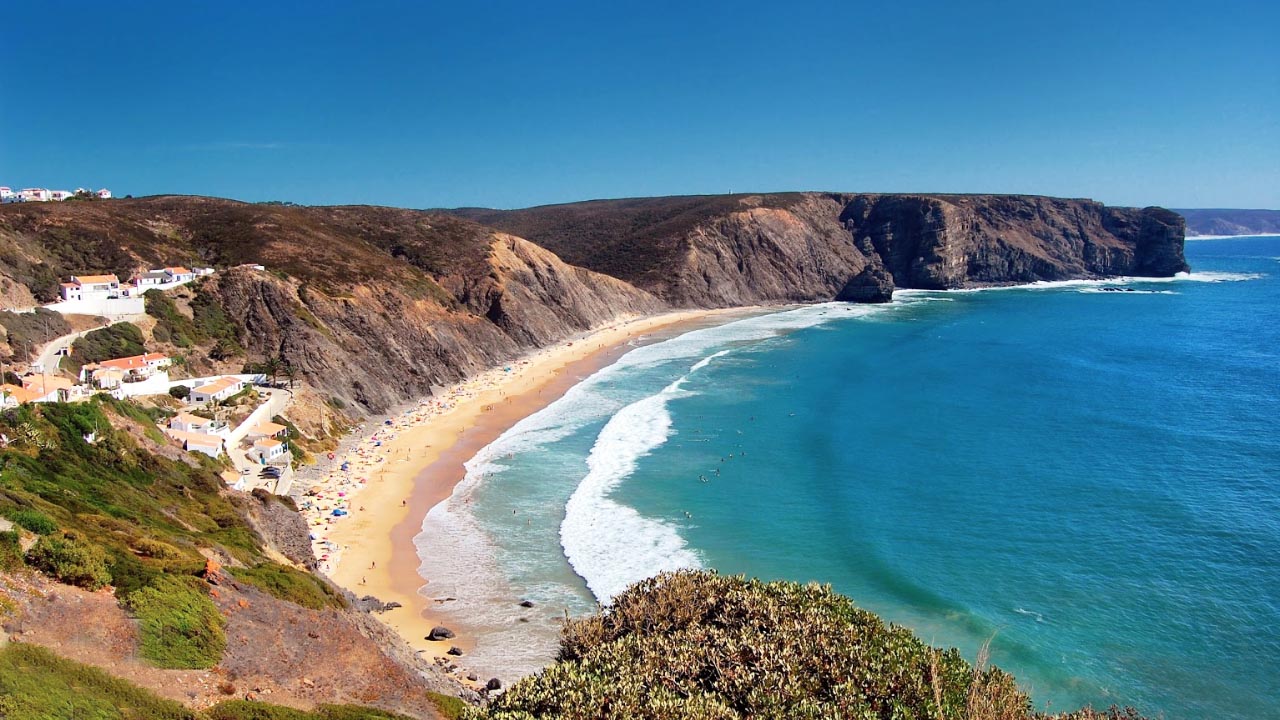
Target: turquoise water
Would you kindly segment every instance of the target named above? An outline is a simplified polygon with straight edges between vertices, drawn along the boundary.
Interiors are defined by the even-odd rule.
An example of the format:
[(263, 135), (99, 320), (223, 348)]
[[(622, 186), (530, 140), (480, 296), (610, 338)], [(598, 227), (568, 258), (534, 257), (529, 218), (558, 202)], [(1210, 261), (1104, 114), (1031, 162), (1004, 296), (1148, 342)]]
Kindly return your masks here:
[[(631, 581), (671, 567), (700, 566), (763, 577), (822, 581), (936, 644), (958, 647), (970, 657), (990, 638), (993, 661), (1014, 673), (1041, 707), (1128, 704), (1172, 718), (1280, 718), (1280, 250), (1280, 237), (1189, 242), (1190, 278), (949, 293), (901, 293), (886, 307), (824, 305), (755, 317), (640, 348), (518, 426), (475, 459), (468, 479), (450, 503), (432, 510), (420, 539), (432, 592), (455, 595), (460, 613), (487, 629), (472, 660), (523, 672), (543, 661), (554, 638), (553, 616), (587, 611)], [(533, 598), (538, 609), (518, 618), (509, 610), (512, 596)], [(530, 647), (517, 641), (532, 634), (543, 639)]]

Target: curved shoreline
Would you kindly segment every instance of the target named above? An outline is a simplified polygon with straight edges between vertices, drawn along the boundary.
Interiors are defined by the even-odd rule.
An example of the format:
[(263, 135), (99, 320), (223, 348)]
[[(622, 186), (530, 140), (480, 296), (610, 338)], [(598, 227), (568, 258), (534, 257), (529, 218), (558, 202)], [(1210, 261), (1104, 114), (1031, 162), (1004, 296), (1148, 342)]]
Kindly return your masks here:
[[(454, 644), (466, 652), (473, 646), (473, 638), (459, 637), (444, 641), (428, 641), (425, 636), (441, 618), (423, 591), (430, 581), (419, 576), (420, 559), (414, 541), (430, 508), (447, 499), (465, 475), (464, 463), (522, 419), (555, 401), (577, 383), (615, 361), (640, 339), (650, 342), (691, 330), (718, 316), (752, 311), (737, 307), (730, 310), (674, 312), (617, 323), (511, 362), (512, 373), (497, 368), (443, 392), (444, 397), (455, 396), (449, 408), (408, 423), (415, 413), (423, 413), (423, 403), (396, 417), (394, 434), (381, 443), (379, 460), (371, 465), (362, 453), (369, 479), (349, 500), (352, 507), (350, 516), (331, 526), (328, 538), (341, 549), (328, 574), (336, 583), (360, 596), (371, 595), (386, 603), (397, 602), (401, 607), (380, 614), (378, 618), (424, 655), (453, 659), (445, 653)], [(331, 468), (355, 457), (365, 448), (363, 442), (332, 461)]]

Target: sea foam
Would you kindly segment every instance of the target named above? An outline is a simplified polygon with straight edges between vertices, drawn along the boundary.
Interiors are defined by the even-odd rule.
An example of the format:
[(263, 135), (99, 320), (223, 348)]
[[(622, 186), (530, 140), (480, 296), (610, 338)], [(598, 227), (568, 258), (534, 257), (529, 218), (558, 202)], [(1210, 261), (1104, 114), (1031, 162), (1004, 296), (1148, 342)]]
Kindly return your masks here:
[(561, 526), (561, 543), (566, 558), (597, 599), (605, 604), (632, 583), (660, 572), (701, 567), (699, 556), (687, 547), (677, 528), (664, 521), (645, 517), (632, 508), (613, 501), (607, 495), (635, 471), (639, 460), (666, 442), (671, 435), (672, 420), (668, 404), (672, 400), (693, 394), (681, 388), (691, 376), (731, 350), (721, 350), (700, 360), (683, 376), (656, 394), (632, 403), (613, 415), (598, 436), (587, 459), (588, 472), (566, 504), (564, 521)]

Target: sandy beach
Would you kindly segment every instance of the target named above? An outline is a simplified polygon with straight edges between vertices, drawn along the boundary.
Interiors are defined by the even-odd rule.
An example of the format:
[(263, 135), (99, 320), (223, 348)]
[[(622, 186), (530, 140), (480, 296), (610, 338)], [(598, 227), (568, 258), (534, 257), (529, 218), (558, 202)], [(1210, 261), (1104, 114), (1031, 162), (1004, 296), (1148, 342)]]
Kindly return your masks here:
[(464, 463), (522, 418), (548, 405), (577, 383), (631, 349), (634, 341), (662, 330), (666, 334), (703, 322), (722, 312), (684, 311), (620, 322), (532, 354), (464, 381), (388, 420), (366, 424), (335, 458), (321, 458), (320, 465), (298, 480), (307, 495), (300, 504), (311, 530), (320, 569), (351, 592), (402, 605), (377, 616), (415, 648), (430, 656), (443, 657), (452, 644), (469, 651), (471, 643), (465, 636), (437, 642), (424, 639), (435, 623), (429, 599), (418, 592), (425, 582), (418, 574), (419, 559), (413, 542), (429, 509), (446, 499), (465, 475)]

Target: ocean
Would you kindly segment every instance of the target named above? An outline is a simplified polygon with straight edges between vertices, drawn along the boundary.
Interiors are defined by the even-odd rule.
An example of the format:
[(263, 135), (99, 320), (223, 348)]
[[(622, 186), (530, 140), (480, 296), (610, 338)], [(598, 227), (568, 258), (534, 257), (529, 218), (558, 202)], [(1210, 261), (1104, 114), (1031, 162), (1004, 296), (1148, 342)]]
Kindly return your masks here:
[(993, 662), (1014, 674), (1041, 709), (1128, 704), (1170, 718), (1280, 718), (1280, 237), (1187, 242), (1189, 277), (1053, 283), (982, 291), (900, 292), (885, 306), (826, 304), (766, 312), (638, 347), (519, 424), (477, 455), (451, 499), (430, 511), (418, 540), (427, 595), (478, 641), (466, 664), (509, 680), (549, 662), (562, 617), (590, 612), (636, 579), (682, 566), (767, 578), (822, 582), (936, 645), (958, 647), (971, 660), (988, 640)]

